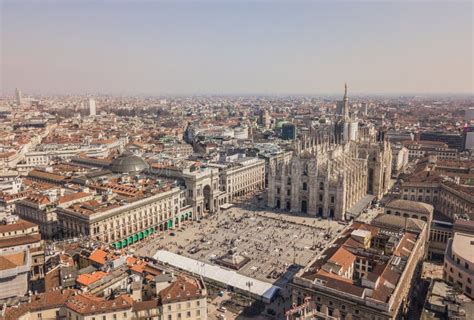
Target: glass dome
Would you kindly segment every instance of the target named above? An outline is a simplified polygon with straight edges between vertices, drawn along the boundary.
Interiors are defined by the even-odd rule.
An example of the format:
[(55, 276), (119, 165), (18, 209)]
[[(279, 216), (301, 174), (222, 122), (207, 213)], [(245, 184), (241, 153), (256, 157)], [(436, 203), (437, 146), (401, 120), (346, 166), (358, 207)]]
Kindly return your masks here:
[(140, 157), (135, 155), (129, 151), (125, 151), (112, 161), (112, 164), (111, 168), (112, 172), (117, 173), (136, 174), (148, 169), (148, 164)]

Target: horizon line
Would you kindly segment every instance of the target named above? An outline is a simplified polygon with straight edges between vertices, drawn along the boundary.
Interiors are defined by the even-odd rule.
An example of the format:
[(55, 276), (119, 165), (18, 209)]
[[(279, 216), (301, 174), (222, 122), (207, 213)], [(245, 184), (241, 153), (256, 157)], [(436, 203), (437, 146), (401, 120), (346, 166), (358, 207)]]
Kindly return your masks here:
[[(34, 96), (100, 96), (135, 97), (139, 96), (146, 97), (166, 97), (199, 96), (219, 96), (223, 97), (256, 96), (294, 96), (317, 97), (343, 95), (343, 92), (321, 93), (261, 93), (254, 92), (230, 93), (205, 92), (199, 93), (148, 93), (104, 92), (82, 92), (60, 93), (47, 92), (41, 93), (35, 92), (27, 93), (20, 90), (24, 98), (34, 98)], [(428, 92), (376, 92), (350, 91), (349, 89), (348, 96), (420, 96), (447, 96), (451, 95), (456, 96), (474, 96), (474, 91), (468, 92)], [(0, 94), (0, 98), (6, 98), (16, 96), (14, 91), (10, 94)]]

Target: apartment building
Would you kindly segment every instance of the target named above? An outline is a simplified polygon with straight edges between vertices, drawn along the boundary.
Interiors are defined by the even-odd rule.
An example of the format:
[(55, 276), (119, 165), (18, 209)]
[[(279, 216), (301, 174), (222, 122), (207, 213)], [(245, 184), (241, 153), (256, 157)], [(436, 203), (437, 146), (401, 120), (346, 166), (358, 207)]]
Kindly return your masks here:
[[(293, 303), (304, 306), (303, 314), (307, 317), (315, 317), (319, 319), (351, 319), (355, 320), (368, 319), (393, 319), (403, 315), (410, 300), (412, 291), (426, 247), (426, 223), (420, 220), (416, 220), (420, 226), (409, 231), (404, 229), (404, 217), (391, 216), (391, 220), (399, 220), (390, 223), (390, 227), (379, 227), (355, 222), (320, 255), (319, 255), (296, 275), (290, 285), (292, 291)], [(398, 225), (397, 230), (393, 228), (394, 223)]]
[(472, 299), (474, 299), (474, 287), (473, 283), (474, 279), (474, 235), (460, 232), (455, 232), (453, 237), (448, 240), (444, 262), (443, 272), (444, 276), (444, 280), (455, 288), (462, 291), (466, 295)]

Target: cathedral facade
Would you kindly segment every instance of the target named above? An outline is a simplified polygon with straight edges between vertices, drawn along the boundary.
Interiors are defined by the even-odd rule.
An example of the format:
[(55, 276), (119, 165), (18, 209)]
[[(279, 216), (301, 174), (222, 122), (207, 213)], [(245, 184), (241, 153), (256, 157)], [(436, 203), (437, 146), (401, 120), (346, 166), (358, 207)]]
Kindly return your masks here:
[(370, 194), (380, 199), (388, 190), (391, 172), (391, 149), (388, 141), (376, 141), (375, 132), (364, 128), (351, 133), (350, 129), (356, 122), (349, 114), (348, 107), (347, 86), (344, 99), (338, 103), (338, 113), (334, 122), (317, 128), (311, 127), (308, 134), (295, 141), (292, 152), (269, 160), (267, 207), (285, 210), (291, 212), (300, 212), (322, 217), (345, 220), (347, 211), (366, 195)]
[(320, 150), (317, 156), (306, 151), (299, 155), (293, 155), (279, 162), (275, 161), (270, 164), (268, 198), (268, 207), (282, 209), (292, 212), (301, 212), (324, 217), (344, 220), (346, 211), (366, 194), (367, 186), (367, 160), (357, 158), (355, 144), (339, 145), (327, 150)]

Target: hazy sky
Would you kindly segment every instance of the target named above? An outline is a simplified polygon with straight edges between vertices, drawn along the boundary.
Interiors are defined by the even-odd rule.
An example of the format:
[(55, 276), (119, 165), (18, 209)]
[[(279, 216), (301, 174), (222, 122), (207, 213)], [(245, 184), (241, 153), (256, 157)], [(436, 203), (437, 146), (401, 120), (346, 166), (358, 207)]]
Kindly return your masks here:
[(473, 93), (473, 5), (471, 1), (430, 1), (416, 2), (405, 0), (390, 2), (384, 0), (365, 2), (356, 0), (345, 2), (323, 1), (304, 2), (236, 1), (67, 1), (1, 1), (1, 94), (12, 94), (15, 86), (27, 93), (193, 94), (200, 93), (234, 94), (245, 93), (278, 94), (314, 94), (342, 92), (344, 82), (348, 82), (350, 92), (365, 93)]

